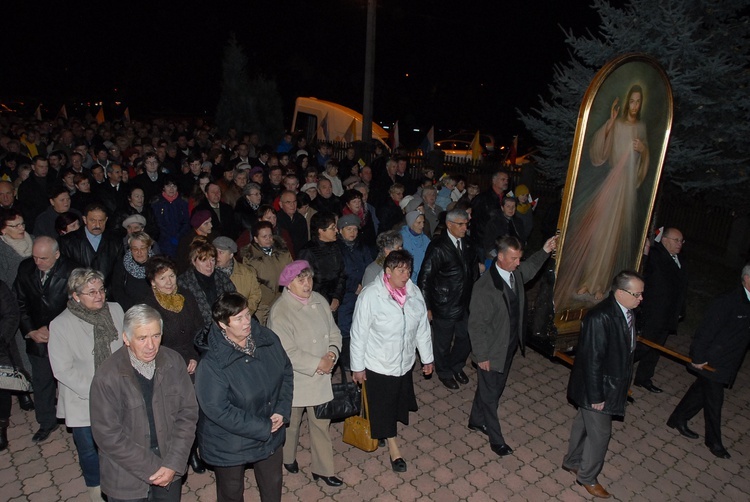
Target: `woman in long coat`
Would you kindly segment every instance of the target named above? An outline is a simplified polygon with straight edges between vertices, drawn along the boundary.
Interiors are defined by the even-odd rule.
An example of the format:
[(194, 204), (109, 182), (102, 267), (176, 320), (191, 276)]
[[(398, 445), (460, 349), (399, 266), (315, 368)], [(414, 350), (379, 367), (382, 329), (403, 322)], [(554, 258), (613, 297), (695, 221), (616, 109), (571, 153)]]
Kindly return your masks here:
[(294, 372), (294, 389), (291, 416), (284, 448), (284, 466), (291, 473), (298, 473), (299, 469), (296, 459), (300, 425), (304, 413), (307, 412), (312, 455), (312, 477), (316, 480), (321, 479), (330, 486), (340, 486), (343, 482), (334, 475), (333, 453), (329, 430), (330, 420), (315, 418), (314, 406), (332, 400), (331, 373), (341, 349), (341, 334), (334, 320), (328, 304), (322, 296), (312, 290), (312, 270), (309, 263), (303, 260), (297, 260), (288, 265), (281, 274), (279, 281), (285, 288), (281, 296), (271, 309), (268, 327), (277, 334), (292, 364)]

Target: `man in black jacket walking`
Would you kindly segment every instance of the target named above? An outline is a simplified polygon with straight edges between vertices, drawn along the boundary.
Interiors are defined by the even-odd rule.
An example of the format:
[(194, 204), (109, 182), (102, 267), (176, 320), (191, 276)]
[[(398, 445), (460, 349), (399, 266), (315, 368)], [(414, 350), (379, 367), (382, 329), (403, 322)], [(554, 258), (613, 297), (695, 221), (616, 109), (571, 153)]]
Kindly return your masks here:
[[(721, 411), (723, 404), (725, 386), (731, 386), (735, 379), (750, 343), (750, 262), (743, 267), (741, 274), (742, 286), (716, 298), (707, 312), (694, 337), (690, 352), (690, 356), (693, 362), (689, 370), (697, 374), (697, 378), (670, 416), (667, 425), (689, 438), (696, 439), (699, 435), (687, 428), (687, 423), (703, 408), (705, 421), (705, 444), (714, 455), (720, 458), (729, 459), (730, 455), (723, 445), (721, 434)], [(708, 364), (716, 370), (712, 373), (703, 368)]]
[(468, 331), (468, 309), (471, 296), (472, 287), (480, 272), (480, 258), (472, 244), (465, 238), (469, 219), (468, 214), (461, 209), (454, 209), (446, 214), (446, 230), (429, 244), (417, 281), (423, 294), (434, 333), (434, 353), (436, 370), (440, 381), (448, 388), (454, 390), (458, 389), (458, 383), (466, 384), (470, 381), (462, 369), (471, 351), (471, 346)]
[(574, 365), (570, 377), (567, 393), (568, 398), (578, 409), (571, 431), (568, 451), (563, 460), (562, 469), (576, 474), (576, 482), (595, 497), (606, 498), (612, 497), (598, 482), (597, 478), (602, 469), (610, 440), (612, 416), (623, 416), (632, 370), (636, 336), (634, 309), (640, 304), (643, 297), (644, 281), (636, 272), (622, 271), (614, 278), (609, 296), (589, 311), (582, 321)]

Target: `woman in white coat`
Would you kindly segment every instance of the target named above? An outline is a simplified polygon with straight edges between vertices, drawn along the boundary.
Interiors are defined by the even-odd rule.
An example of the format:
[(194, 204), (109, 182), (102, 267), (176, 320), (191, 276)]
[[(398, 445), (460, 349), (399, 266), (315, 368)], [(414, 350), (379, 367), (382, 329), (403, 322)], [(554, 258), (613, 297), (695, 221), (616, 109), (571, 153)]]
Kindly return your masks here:
[(294, 375), (294, 388), (291, 415), (283, 452), (284, 466), (289, 473), (300, 472), (296, 457), (300, 424), (304, 413), (307, 412), (312, 458), (312, 476), (314, 480), (322, 479), (328, 486), (341, 486), (343, 481), (335, 476), (332, 445), (329, 432), (330, 419), (316, 419), (313, 406), (333, 400), (331, 372), (339, 356), (342, 340), (340, 331), (333, 319), (330, 307), (323, 296), (313, 291), (313, 270), (306, 260), (296, 260), (285, 267), (280, 275), (279, 284), (285, 287), (281, 295), (271, 308), (267, 325), (279, 338), (292, 364)]
[(383, 272), (361, 292), (356, 304), (351, 332), (351, 367), (354, 382), (366, 383), (372, 437), (387, 440), (392, 469), (397, 472), (405, 472), (407, 468), (396, 442), (397, 420), (408, 426), (409, 412), (418, 410), (413, 386), (412, 369), (416, 360), (415, 350), (419, 351), (424, 375), (430, 375), (434, 369), (432, 345), (426, 306), (420, 290), (410, 279), (414, 260), (409, 252), (404, 250), (396, 250), (387, 255), (383, 264)]
[(92, 500), (101, 500), (98, 453), (92, 436), (89, 411), (89, 390), (95, 371), (111, 354), (122, 346), (122, 338), (124, 313), (119, 304), (106, 302), (106, 292), (103, 273), (93, 269), (79, 268), (73, 270), (68, 281), (68, 307), (49, 324), (50, 335), (48, 345), (50, 363), (55, 377), (59, 383), (58, 390), (57, 416), (64, 419), (67, 426), (71, 428), (85, 482)]

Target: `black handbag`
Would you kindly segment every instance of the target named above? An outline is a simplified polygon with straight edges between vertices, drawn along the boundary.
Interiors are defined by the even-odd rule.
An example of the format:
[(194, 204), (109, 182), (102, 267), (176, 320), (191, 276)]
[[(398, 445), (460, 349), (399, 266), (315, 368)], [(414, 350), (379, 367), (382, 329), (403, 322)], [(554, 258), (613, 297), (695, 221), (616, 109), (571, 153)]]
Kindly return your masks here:
[(354, 381), (347, 381), (346, 372), (341, 366), (341, 383), (332, 383), (333, 397), (331, 401), (317, 405), (314, 410), (317, 419), (341, 420), (355, 415), (359, 415), (361, 411), (361, 389)]

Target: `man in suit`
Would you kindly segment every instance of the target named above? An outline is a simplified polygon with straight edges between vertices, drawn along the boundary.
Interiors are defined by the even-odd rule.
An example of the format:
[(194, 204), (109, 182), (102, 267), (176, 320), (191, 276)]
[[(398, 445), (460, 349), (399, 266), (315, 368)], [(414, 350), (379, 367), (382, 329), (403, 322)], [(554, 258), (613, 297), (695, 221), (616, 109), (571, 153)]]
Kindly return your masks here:
[[(724, 386), (732, 386), (750, 344), (750, 262), (743, 267), (741, 274), (741, 286), (717, 298), (709, 308), (694, 337), (690, 352), (690, 356), (693, 362), (689, 370), (698, 375), (696, 380), (690, 387), (667, 421), (667, 425), (689, 438), (695, 439), (700, 436), (688, 428), (687, 423), (703, 408), (705, 423), (705, 444), (714, 455), (720, 458), (729, 459), (730, 455), (723, 445), (721, 434), (721, 412), (724, 396)], [(707, 364), (716, 370), (711, 372), (704, 369)]]
[(448, 388), (454, 390), (458, 390), (458, 383), (468, 384), (469, 380), (463, 369), (471, 349), (471, 345), (468, 332), (468, 309), (471, 296), (471, 289), (480, 272), (480, 257), (473, 246), (465, 239), (469, 217), (465, 210), (455, 209), (446, 214), (446, 230), (428, 245), (423, 263), (417, 281), (423, 294), (434, 333), (434, 349), (436, 372), (441, 383)]
[(486, 258), (494, 258), (495, 246), (495, 242), (499, 237), (508, 236), (516, 237), (524, 246), (527, 237), (523, 222), (516, 214), (517, 203), (517, 199), (506, 196), (503, 199), (500, 211), (493, 214), (484, 229), (483, 246)]
[(525, 333), (523, 323), (525, 307), (525, 293), (523, 285), (531, 280), (543, 266), (552, 251), (556, 249), (557, 237), (553, 237), (546, 242), (542, 250), (538, 251), (521, 264), (521, 259), (523, 252), (521, 242), (515, 237), (506, 236), (498, 238), (494, 248), (497, 254), (495, 264), (475, 284), (472, 292), (468, 324), (473, 356), (478, 367), (477, 377), (478, 383), (469, 419), (468, 428), (486, 434), (489, 438), (492, 451), (503, 457), (514, 452), (504, 439), (498, 417), (498, 404), (504, 390), (515, 352), (519, 346), (525, 356)]
[[(661, 241), (651, 246), (644, 272), (645, 287), (648, 292), (648, 299), (641, 307), (641, 315), (644, 322), (643, 337), (663, 346), (670, 334), (676, 333), (678, 322), (684, 316), (686, 307), (687, 275), (685, 264), (678, 256), (684, 242), (682, 233), (677, 228), (667, 228), (662, 235)], [(635, 386), (644, 388), (653, 393), (661, 393), (662, 389), (653, 384), (652, 380), (659, 357), (659, 351), (640, 344), (635, 355), (635, 360), (640, 361), (634, 379)]]
[(85, 209), (83, 217), (84, 226), (78, 230), (65, 235), (60, 238), (60, 249), (61, 253), (82, 266), (96, 269), (103, 273), (105, 278), (105, 286), (109, 286), (112, 280), (112, 276), (116, 263), (123, 258), (123, 240), (112, 231), (106, 229), (107, 215), (105, 207), (99, 203), (92, 203)]
[[(94, 186), (94, 192), (97, 197), (107, 209), (109, 215), (114, 215), (124, 209), (128, 203), (129, 188), (127, 184), (122, 181), (122, 166), (118, 164), (112, 163), (106, 167), (107, 180), (100, 184)], [(112, 218), (112, 228), (116, 228), (116, 218)]]
[(34, 240), (31, 257), (24, 260), (20, 263), (14, 287), (20, 310), (20, 330), (26, 341), (26, 350), (32, 367), (32, 382), (35, 399), (35, 414), (39, 429), (32, 438), (32, 442), (39, 443), (45, 441), (58, 426), (55, 407), (56, 383), (48, 358), (47, 345), (49, 338), (49, 323), (66, 309), (68, 298), (67, 282), (70, 274), (79, 265), (60, 254), (57, 241), (51, 237), (41, 236)]
[(597, 478), (602, 469), (610, 440), (612, 416), (623, 416), (632, 370), (635, 345), (635, 317), (633, 311), (642, 301), (644, 289), (644, 282), (640, 275), (631, 271), (622, 271), (615, 276), (609, 296), (589, 311), (582, 320), (576, 355), (567, 390), (568, 399), (579, 409), (572, 425), (568, 451), (563, 460), (562, 468), (576, 475), (576, 482), (595, 497), (608, 498), (612, 495), (598, 482)]
[(220, 201), (222, 193), (219, 185), (213, 182), (207, 184), (205, 190), (206, 198), (194, 208), (193, 213), (203, 210), (209, 211), (211, 215), (213, 233), (218, 236), (225, 236), (234, 239), (237, 237), (235, 230), (235, 218), (234, 211), (230, 205)]

